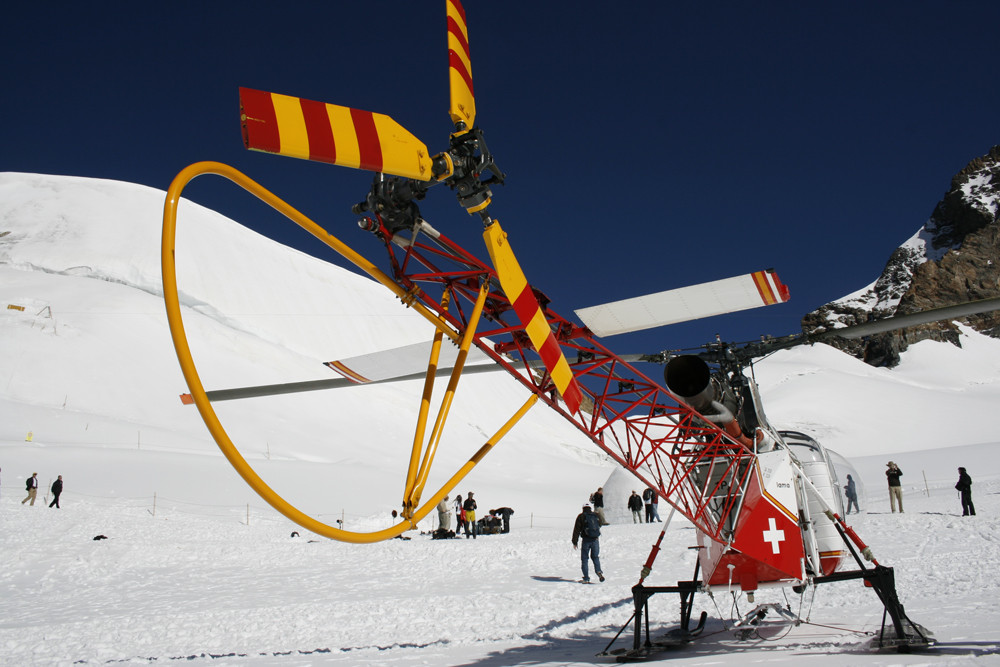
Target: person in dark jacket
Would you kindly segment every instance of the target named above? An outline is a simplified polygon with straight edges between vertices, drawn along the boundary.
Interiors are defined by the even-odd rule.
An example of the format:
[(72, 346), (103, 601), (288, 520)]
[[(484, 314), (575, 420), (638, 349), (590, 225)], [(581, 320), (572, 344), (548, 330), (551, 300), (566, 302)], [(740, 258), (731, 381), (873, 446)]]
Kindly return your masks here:
[(479, 531), (476, 519), (476, 514), (477, 504), (473, 497), (473, 492), (469, 492), (463, 506), (465, 517), (465, 524), (466, 538), (468, 539), (471, 533), (472, 538), (476, 539)]
[(634, 490), (628, 500), (628, 509), (632, 511), (634, 523), (643, 523), (641, 513), (643, 510), (643, 503), (641, 498)]
[(651, 488), (647, 487), (644, 491), (642, 495), (645, 511), (645, 522), (650, 524), (653, 520), (652, 515), (652, 500), (655, 494)]
[(60, 474), (51, 487), (51, 491), (53, 494), (53, 499), (49, 506), (50, 508), (54, 506), (60, 509), (59, 499), (63, 489), (63, 484), (62, 477)]
[(578, 550), (578, 541), (581, 541), (581, 565), (583, 577), (581, 581), (586, 584), (590, 582), (588, 566), (588, 558), (593, 562), (596, 574), (601, 582), (605, 581), (599, 558), (600, 547), (599, 543), (600, 529), (600, 521), (596, 514), (591, 509), (590, 505), (585, 504), (576, 519), (572, 537), (573, 548)]
[(888, 461), (886, 473), (888, 485), (890, 502), (892, 512), (895, 513), (897, 502), (899, 507), (899, 512), (903, 513), (902, 491), (901, 489), (900, 478), (903, 474), (900, 468), (894, 462)]
[(26, 488), (27, 494), (26, 498), (22, 501), (22, 505), (30, 500), (30, 505), (33, 506), (36, 498), (38, 485), (37, 473), (33, 473), (31, 477), (26, 480)]
[(596, 492), (593, 493), (590, 498), (593, 510), (600, 520), (602, 526), (610, 525), (606, 519), (604, 510), (603, 487), (599, 487)]
[(514, 515), (514, 510), (508, 507), (502, 507), (491, 511), (491, 513), (500, 516), (502, 520), (502, 533), (510, 533), (510, 518), (513, 513)]
[(859, 513), (856, 485), (855, 482), (849, 473), (847, 476), (847, 483), (844, 488), (847, 501), (847, 505), (845, 513), (845, 516), (850, 514), (852, 504), (856, 513)]
[(971, 495), (971, 488), (972, 482), (971, 478), (967, 473), (965, 467), (958, 467), (959, 479), (955, 487), (960, 493), (963, 516), (976, 515)]

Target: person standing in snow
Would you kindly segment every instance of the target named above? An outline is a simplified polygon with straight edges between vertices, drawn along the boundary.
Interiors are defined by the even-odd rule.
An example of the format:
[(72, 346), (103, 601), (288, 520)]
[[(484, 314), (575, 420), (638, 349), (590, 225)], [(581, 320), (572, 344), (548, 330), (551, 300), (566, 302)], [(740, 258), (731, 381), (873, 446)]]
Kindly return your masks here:
[(903, 474), (900, 468), (894, 462), (888, 461), (886, 473), (888, 484), (890, 503), (892, 512), (895, 513), (897, 502), (899, 507), (899, 512), (903, 513), (902, 491), (901, 489), (900, 478)]
[(628, 500), (628, 508), (632, 513), (634, 523), (642, 523), (641, 513), (643, 509), (643, 503), (641, 498), (634, 489)]
[(464, 514), (463, 499), (461, 494), (458, 494), (455, 499), (454, 503), (454, 507), (456, 519), (456, 536), (458, 536), (462, 531), (464, 527)]
[(463, 504), (465, 524), (466, 538), (468, 539), (471, 533), (472, 538), (475, 540), (479, 532), (476, 520), (476, 514), (477, 504), (473, 497), (473, 492), (469, 492), (466, 499)]
[(590, 498), (595, 513), (598, 517), (602, 526), (610, 525), (609, 524), (605, 516), (604, 510), (603, 487), (599, 487), (596, 492), (593, 493)]
[(446, 531), (450, 531), (450, 511), (448, 503), (448, 497), (446, 494), (442, 499), (437, 506), (439, 525), (439, 529)]
[(572, 543), (574, 550), (578, 549), (578, 541), (582, 540), (581, 565), (583, 577), (581, 581), (585, 583), (590, 583), (588, 564), (588, 559), (592, 560), (596, 574), (601, 582), (605, 581), (599, 558), (600, 521), (596, 514), (591, 509), (590, 505), (585, 504), (575, 522), (572, 538)]
[(852, 504), (856, 513), (859, 513), (856, 485), (855, 482), (849, 473), (847, 476), (847, 483), (844, 488), (847, 501), (848, 501), (845, 516), (850, 514)]
[(959, 479), (955, 487), (960, 493), (963, 516), (976, 515), (975, 510), (971, 496), (971, 488), (972, 482), (971, 478), (967, 473), (965, 467), (958, 467)]
[(651, 488), (647, 487), (644, 491), (642, 495), (645, 511), (645, 523), (652, 523), (652, 499), (655, 494)]
[(63, 489), (63, 484), (62, 477), (60, 474), (51, 487), (51, 491), (53, 494), (53, 499), (49, 506), (49, 508), (53, 507), (60, 508), (59, 499)]
[(31, 477), (26, 480), (26, 486), (27, 494), (26, 498), (22, 501), (22, 505), (30, 500), (30, 505), (33, 506), (36, 498), (38, 485), (37, 473), (33, 473)]
[(659, 516), (658, 511), (658, 505), (659, 495), (654, 492), (652, 497), (651, 506), (651, 516), (654, 522), (662, 522)]

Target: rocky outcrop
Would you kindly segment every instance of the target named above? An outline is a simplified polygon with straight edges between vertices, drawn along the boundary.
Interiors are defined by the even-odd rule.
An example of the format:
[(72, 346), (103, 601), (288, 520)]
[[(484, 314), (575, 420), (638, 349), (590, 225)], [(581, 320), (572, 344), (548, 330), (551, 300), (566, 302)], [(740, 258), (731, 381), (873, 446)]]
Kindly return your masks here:
[[(953, 177), (950, 188), (935, 208), (929, 220), (915, 235), (894, 251), (877, 281), (865, 289), (826, 305), (806, 315), (802, 321), (803, 331), (811, 333), (973, 300), (1000, 296), (1000, 146), (994, 146), (987, 155), (975, 159)], [(957, 329), (952, 322), (937, 322), (870, 337), (860, 341), (835, 340), (833, 344), (876, 366), (894, 366), (899, 360), (899, 354), (910, 344), (927, 339), (947, 341), (960, 345)], [(1000, 311), (966, 318), (968, 324), (979, 331), (1000, 338)]]

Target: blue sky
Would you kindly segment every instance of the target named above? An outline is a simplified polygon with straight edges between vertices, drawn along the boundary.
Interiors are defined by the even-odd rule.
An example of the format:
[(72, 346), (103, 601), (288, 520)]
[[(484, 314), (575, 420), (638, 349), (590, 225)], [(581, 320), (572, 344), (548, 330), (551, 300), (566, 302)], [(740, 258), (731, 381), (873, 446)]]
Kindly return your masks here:
[[(940, 2), (484, 3), (466, 1), (480, 126), (508, 183), (495, 191), (491, 212), (504, 226), (531, 282), (551, 297), (553, 309), (570, 318), (575, 308), (774, 266), (791, 290), (791, 303), (604, 341), (622, 353), (698, 346), (718, 332), (728, 341), (795, 332), (802, 314), (874, 281), (892, 251), (924, 224), (957, 170), (999, 142), (996, 27), (1000, 22), (1000, 3), (982, 1)], [(250, 2), (235, 3), (21, 3), (5, 10), (1, 39), (0, 169), (127, 180), (164, 189), (181, 168), (198, 160), (221, 160), (247, 173), (365, 254), (381, 262), (380, 248), (357, 228), (349, 207), (368, 192), (370, 174), (244, 150), (240, 136), (238, 86), (246, 86), (389, 114), (437, 151), (445, 149), (449, 131), (444, 2)], [(206, 177), (193, 183), (187, 195), (279, 240), (324, 257), (323, 247), (223, 180)], [(431, 223), (484, 259), (479, 222), (460, 209), (449, 190), (435, 187), (420, 208)]]

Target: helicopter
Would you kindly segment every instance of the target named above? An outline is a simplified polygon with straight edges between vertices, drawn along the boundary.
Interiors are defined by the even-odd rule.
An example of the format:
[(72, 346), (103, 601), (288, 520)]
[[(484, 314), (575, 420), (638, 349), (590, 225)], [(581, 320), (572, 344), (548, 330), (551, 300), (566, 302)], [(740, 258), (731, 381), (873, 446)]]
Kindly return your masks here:
[[(691, 640), (705, 625), (704, 613), (696, 628), (689, 625), (694, 592), (722, 587), (752, 594), (768, 585), (802, 588), (831, 580), (860, 579), (875, 590), (891, 619), (890, 644), (907, 647), (930, 644), (929, 633), (907, 618), (896, 594), (892, 568), (880, 565), (845, 519), (834, 458), (808, 435), (775, 431), (766, 419), (756, 387), (741, 371), (749, 356), (721, 343), (699, 355), (621, 357), (603, 345), (597, 316), (581, 316), (582, 325), (556, 313), (545, 293), (530, 284), (501, 225), (489, 212), (494, 187), (506, 180), (477, 123), (467, 20), (460, 0), (445, 0), (452, 130), (445, 150), (437, 153), (387, 115), (248, 88), (240, 88), (242, 135), (248, 149), (375, 172), (369, 193), (351, 207), (360, 227), (387, 252), (387, 272), (235, 168), (213, 162), (196, 163), (178, 173), (166, 195), (162, 249), (164, 299), (175, 350), (189, 390), (181, 401), (195, 405), (227, 460), (263, 499), (300, 526), (329, 538), (358, 543), (386, 540), (414, 528), (539, 401), (563, 416), (600, 449), (692, 523), (698, 532), (700, 554), (694, 578), (675, 587), (645, 587), (659, 545), (654, 545), (634, 592), (635, 656), (649, 649), (648, 598), (658, 592), (681, 595), (682, 641)], [(186, 337), (177, 289), (175, 236), (180, 195), (192, 178), (217, 174), (253, 193), (394, 293), (402, 303), (434, 325), (434, 337), (426, 344), (325, 363), (341, 377), (314, 381), (207, 391), (203, 386)], [(218, 401), (421, 378), (424, 384), (397, 525), (364, 535), (326, 524), (295, 508), (266, 484), (241, 455), (212, 407)], [(527, 400), (439, 490), (426, 493), (426, 484), (462, 374), (506, 370), (529, 391)], [(676, 314), (678, 302), (690, 304), (683, 316), (689, 319), (786, 302), (790, 293), (771, 269), (682, 290), (657, 308)], [(452, 189), (460, 206), (480, 221), (490, 262), (482, 261), (423, 218), (418, 203), (434, 189)], [(429, 409), (437, 376), (448, 375), (448, 384), (433, 423)], [(638, 367), (648, 362), (666, 363), (666, 387)], [(838, 571), (849, 554), (859, 569)], [(639, 646), (645, 616), (647, 647)], [(493, 363), (471, 364), (477, 357)]]

